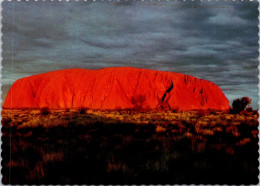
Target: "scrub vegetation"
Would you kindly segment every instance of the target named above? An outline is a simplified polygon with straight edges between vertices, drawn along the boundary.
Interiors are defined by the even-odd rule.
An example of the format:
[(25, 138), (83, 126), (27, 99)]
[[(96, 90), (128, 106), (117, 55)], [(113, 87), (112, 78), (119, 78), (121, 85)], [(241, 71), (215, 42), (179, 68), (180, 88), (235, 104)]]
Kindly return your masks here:
[(239, 113), (219, 112), (207, 110), (185, 112), (159, 111), (135, 111), (131, 110), (101, 111), (84, 108), (79, 109), (53, 110), (48, 109), (22, 110), (2, 110), (2, 165), (3, 183), (8, 184), (115, 184), (187, 184), (191, 183), (230, 184), (258, 184), (258, 112), (253, 110), (243, 111)]

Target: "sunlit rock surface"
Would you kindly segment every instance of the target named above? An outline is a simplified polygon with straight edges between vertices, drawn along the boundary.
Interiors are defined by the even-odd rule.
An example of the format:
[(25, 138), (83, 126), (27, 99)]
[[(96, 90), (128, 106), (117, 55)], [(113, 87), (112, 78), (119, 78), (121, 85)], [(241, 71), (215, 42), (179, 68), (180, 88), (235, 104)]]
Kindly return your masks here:
[(48, 107), (53, 109), (70, 108), (79, 108), (83, 107), (95, 109), (120, 109), (141, 108), (154, 109), (152, 108), (173, 109), (186, 110), (205, 109), (224, 110), (229, 109), (229, 101), (218, 86), (209, 81), (199, 79), (192, 76), (186, 75), (179, 73), (168, 72), (127, 67), (114, 67), (97, 70), (75, 69), (71, 69), (55, 71), (23, 78), (16, 81), (12, 86), (9, 91), (6, 99), (3, 108), (31, 108)]

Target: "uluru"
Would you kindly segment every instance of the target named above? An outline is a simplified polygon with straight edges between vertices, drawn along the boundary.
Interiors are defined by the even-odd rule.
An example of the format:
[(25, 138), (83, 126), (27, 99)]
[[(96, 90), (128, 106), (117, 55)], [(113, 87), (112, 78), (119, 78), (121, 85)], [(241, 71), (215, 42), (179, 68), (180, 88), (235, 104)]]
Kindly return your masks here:
[(229, 109), (229, 102), (219, 86), (209, 81), (200, 79), (192, 76), (179, 73), (161, 71), (127, 67), (113, 67), (111, 68), (105, 68), (97, 70), (77, 69), (69, 69), (54, 71), (22, 78), (16, 81), (11, 87), (4, 103), (3, 108), (9, 109), (32, 108), (38, 108), (47, 107), (51, 109), (78, 108), (86, 108), (108, 110), (124, 109), (145, 108), (153, 109), (158, 108), (164, 109), (193, 110), (209, 109), (218, 110), (225, 110)]

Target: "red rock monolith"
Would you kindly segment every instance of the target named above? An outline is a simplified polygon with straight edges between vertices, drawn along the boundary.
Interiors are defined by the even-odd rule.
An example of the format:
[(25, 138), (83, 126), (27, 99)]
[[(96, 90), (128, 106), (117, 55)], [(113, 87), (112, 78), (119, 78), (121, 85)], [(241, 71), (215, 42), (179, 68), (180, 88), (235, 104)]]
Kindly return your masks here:
[(158, 108), (168, 109), (191, 110), (202, 109), (225, 110), (229, 109), (229, 101), (218, 86), (214, 83), (191, 76), (178, 73), (160, 71), (143, 69), (128, 67), (114, 67), (112, 68), (106, 68), (98, 70), (74, 69), (70, 69), (55, 71), (23, 78), (18, 80), (13, 84), (8, 93), (3, 108), (11, 108), (15, 109), (24, 108), (35, 108), (48, 107), (51, 109), (75, 108), (110, 109), (151, 108), (149, 109)]

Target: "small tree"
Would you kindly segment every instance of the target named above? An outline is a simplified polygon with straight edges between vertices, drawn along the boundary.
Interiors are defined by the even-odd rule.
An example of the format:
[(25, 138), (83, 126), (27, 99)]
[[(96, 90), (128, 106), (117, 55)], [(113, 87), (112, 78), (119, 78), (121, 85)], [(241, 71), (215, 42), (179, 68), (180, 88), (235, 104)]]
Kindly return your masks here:
[(238, 98), (234, 100), (233, 101), (232, 105), (232, 109), (234, 113), (239, 113), (244, 110), (251, 104), (252, 100), (251, 98), (247, 97), (241, 97), (243, 98)]

